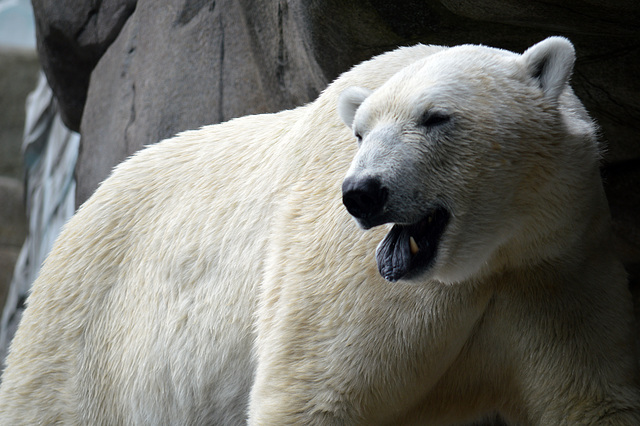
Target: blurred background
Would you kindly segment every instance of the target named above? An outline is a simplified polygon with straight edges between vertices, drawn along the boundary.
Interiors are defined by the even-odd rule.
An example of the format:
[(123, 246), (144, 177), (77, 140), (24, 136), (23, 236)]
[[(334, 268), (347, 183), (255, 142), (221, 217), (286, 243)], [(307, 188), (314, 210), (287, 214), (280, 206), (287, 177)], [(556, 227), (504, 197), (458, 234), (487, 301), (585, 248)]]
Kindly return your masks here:
[(36, 51), (35, 24), (30, 0), (0, 0), (0, 302), (0, 306), (4, 306), (9, 285), (18, 256), (27, 234), (27, 228), (24, 201), (23, 177), (24, 171), (21, 151), (26, 113), (26, 99), (28, 94), (35, 89), (40, 69)]
[(573, 88), (602, 128), (601, 139), (605, 147), (602, 171), (613, 217), (616, 248), (630, 275), (630, 285), (637, 302), (640, 284), (640, 24), (640, 3), (635, 0), (410, 0), (399, 2), (383, 0), (145, 0), (32, 0), (0, 0), (0, 301), (4, 307), (0, 335), (0, 358), (18, 321), (29, 286), (63, 222), (90, 195), (116, 164), (143, 146), (186, 130), (248, 114), (276, 111), (312, 101), (329, 82), (352, 65), (400, 45), (481, 43), (520, 52), (550, 35), (566, 35), (575, 45), (578, 57), (572, 81)]

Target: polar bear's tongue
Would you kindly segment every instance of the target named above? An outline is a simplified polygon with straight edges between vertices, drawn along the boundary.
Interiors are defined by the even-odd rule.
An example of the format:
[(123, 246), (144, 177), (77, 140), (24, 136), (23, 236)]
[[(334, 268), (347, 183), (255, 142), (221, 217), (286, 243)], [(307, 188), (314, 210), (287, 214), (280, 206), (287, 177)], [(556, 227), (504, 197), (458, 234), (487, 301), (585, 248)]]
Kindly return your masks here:
[(389, 281), (394, 282), (406, 275), (411, 266), (411, 237), (408, 226), (395, 225), (377, 247), (376, 256), (379, 271), (382, 277)]
[(447, 210), (441, 207), (433, 210), (422, 220), (412, 225), (394, 225), (387, 235), (379, 244), (376, 251), (376, 258), (379, 271), (382, 277), (389, 281), (394, 282), (402, 278), (406, 278), (414, 272), (420, 272), (431, 265), (435, 257), (439, 243), (450, 216)]

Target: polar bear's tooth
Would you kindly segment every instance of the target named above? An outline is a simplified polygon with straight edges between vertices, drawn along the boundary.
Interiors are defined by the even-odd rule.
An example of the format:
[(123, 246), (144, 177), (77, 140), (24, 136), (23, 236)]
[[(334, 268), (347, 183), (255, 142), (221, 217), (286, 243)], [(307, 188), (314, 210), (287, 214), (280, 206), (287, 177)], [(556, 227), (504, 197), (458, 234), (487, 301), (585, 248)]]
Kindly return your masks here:
[(430, 223), (433, 221), (433, 216), (431, 215), (429, 215), (427, 219), (427, 222)]
[(410, 244), (410, 251), (412, 255), (414, 255), (419, 252), (419, 248), (414, 238), (411, 236), (409, 240)]

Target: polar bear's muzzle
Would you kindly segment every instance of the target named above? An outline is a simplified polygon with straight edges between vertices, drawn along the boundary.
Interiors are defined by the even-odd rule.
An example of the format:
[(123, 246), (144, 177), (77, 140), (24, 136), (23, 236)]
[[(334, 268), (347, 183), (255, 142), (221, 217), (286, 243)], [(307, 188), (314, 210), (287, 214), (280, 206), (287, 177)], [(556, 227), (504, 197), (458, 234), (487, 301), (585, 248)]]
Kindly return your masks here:
[[(431, 266), (436, 256), (439, 243), (450, 216), (449, 212), (443, 207), (434, 207), (417, 222), (407, 225), (395, 224), (387, 235), (380, 243), (376, 251), (376, 258), (380, 274), (388, 281), (394, 282), (402, 278), (409, 278), (423, 272)], [(397, 216), (389, 213), (385, 208), (390, 193), (382, 184), (379, 178), (371, 177), (366, 177), (348, 176), (342, 184), (343, 202), (347, 210), (364, 230), (397, 220)]]
[(449, 211), (441, 207), (437, 207), (429, 212), (423, 219), (413, 225), (403, 225), (395, 224), (378, 246), (376, 252), (376, 258), (379, 271), (382, 277), (389, 281), (394, 282), (404, 278), (411, 278), (431, 267), (435, 259), (440, 241), (450, 217)]

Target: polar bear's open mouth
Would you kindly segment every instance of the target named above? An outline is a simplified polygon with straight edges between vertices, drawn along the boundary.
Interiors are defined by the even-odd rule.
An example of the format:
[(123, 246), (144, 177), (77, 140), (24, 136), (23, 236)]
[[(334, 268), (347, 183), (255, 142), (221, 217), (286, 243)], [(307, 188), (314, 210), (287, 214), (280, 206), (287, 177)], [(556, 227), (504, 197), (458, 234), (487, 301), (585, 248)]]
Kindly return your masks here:
[(376, 251), (376, 258), (379, 271), (382, 277), (389, 281), (394, 282), (402, 278), (408, 278), (417, 273), (423, 271), (429, 267), (435, 258), (439, 243), (450, 216), (446, 209), (440, 207), (431, 211), (420, 221), (411, 225), (403, 225), (395, 224), (386, 236), (379, 244)]

